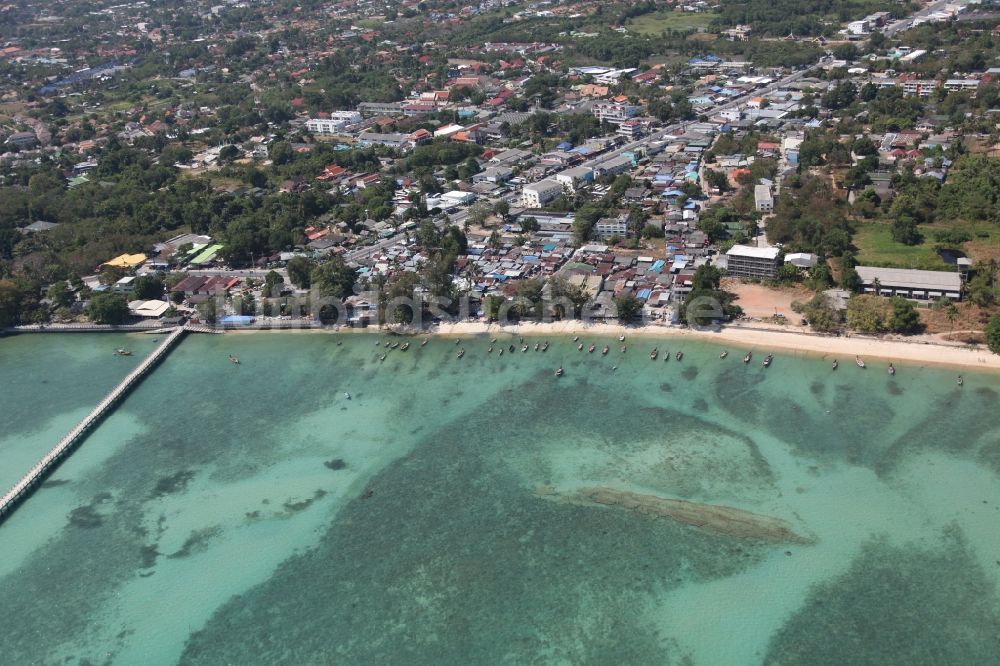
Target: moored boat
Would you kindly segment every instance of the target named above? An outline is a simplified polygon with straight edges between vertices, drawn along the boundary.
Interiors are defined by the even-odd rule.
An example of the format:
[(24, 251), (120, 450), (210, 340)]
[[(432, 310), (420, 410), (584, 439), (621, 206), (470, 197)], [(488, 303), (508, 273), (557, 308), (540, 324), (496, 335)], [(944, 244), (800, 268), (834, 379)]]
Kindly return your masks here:
[(650, 353), (650, 359), (652, 360), (656, 360), (658, 356), (658, 352), (657, 348), (654, 348)]
[(609, 351), (609, 346), (606, 345), (603, 349), (602, 351), (602, 355), (606, 355)]
[(466, 349), (462, 348), (457, 355), (457, 358), (461, 359), (464, 355), (465, 354), (465, 350)]
[(116, 356), (117, 355), (122, 356), (132, 356), (132, 352), (131, 351), (124, 348), (120, 348), (115, 351)]
[(229, 357), (229, 361), (234, 364), (238, 365), (240, 364), (240, 360), (236, 357), (230, 353)]
[(743, 360), (744, 364), (748, 364), (752, 358), (752, 351), (748, 351), (744, 357)]
[(895, 369), (892, 363), (890, 363), (887, 369), (887, 373), (892, 377), (895, 373)]
[(728, 351), (725, 350), (720, 353), (720, 359), (725, 359), (728, 355)]
[(624, 333), (623, 335), (620, 335), (619, 340), (620, 342), (624, 342), (625, 338), (625, 337)]
[(404, 343), (400, 348), (401, 351), (405, 351), (410, 347), (410, 343), (408, 342), (406, 343)]
[(536, 342), (534, 346), (534, 350), (539, 352), (540, 344)]
[(588, 353), (592, 353), (594, 352), (596, 347), (592, 344), (593, 345), (590, 345), (588, 349)]
[(831, 365), (832, 370), (837, 370), (837, 369), (839, 366), (838, 360), (834, 359)]
[(563, 368), (560, 366), (555, 372), (555, 376), (557, 377), (561, 377), (563, 374)]
[(345, 392), (344, 395), (345, 399), (347, 400), (351, 400), (351, 395), (349, 392)]
[(964, 380), (962, 375), (958, 375), (957, 380), (956, 379), (957, 383), (958, 386), (962, 386), (964, 384)]
[(421, 342), (421, 346), (425, 346), (430, 341), (428, 340), (430, 339), (426, 338)]
[(494, 350), (494, 349), (493, 345), (490, 345), (488, 349), (488, 353), (492, 353)]
[(773, 355), (769, 354), (765, 357), (765, 358), (762, 363), (763, 367), (769, 367), (773, 359)]
[(584, 347), (584, 346), (581, 342), (578, 346), (578, 351), (582, 351)]
[(683, 352), (679, 351), (675, 353), (675, 358), (677, 361), (681, 361), (683, 357)]
[(627, 351), (627, 347), (624, 345), (623, 344), (620, 348), (620, 352), (623, 353), (624, 353)]
[(865, 368), (866, 366), (865, 361), (859, 357), (861, 356), (856, 356), (856, 364), (861, 368)]
[(543, 345), (541, 350), (542, 352), (546, 352), (549, 347), (549, 343), (547, 340)]

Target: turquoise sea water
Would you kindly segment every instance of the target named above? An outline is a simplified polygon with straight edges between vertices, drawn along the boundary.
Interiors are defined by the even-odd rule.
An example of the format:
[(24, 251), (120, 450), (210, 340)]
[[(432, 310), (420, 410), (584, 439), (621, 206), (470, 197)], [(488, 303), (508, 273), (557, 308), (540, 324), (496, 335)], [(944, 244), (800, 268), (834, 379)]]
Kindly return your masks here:
[[(830, 369), (826, 361), (780, 353), (770, 369), (740, 363), (743, 349), (720, 361), (718, 347), (677, 339), (635, 342), (623, 356), (614, 340), (608, 357), (582, 352), (562, 338), (546, 352), (486, 354), (487, 340), (466, 338), (461, 361), (453, 341), (438, 339), (379, 360), (374, 335), (262, 334), (188, 337), (0, 528), (0, 664), (988, 664), (1000, 653), (1000, 434), (993, 416), (1000, 404), (994, 375), (969, 375), (960, 389), (951, 371), (902, 366), (892, 379), (879, 367)], [(0, 471), (15, 480), (34, 451), (50, 447), (137, 360), (112, 357), (117, 338), (27, 335), (0, 341), (0, 380), (38, 379), (3, 397)], [(578, 500), (579, 489), (596, 487), (730, 507), (781, 520), (802, 539), (785, 542), (734, 536), (623, 508)], [(648, 359), (651, 345), (686, 352), (681, 362)], [(129, 346), (153, 345), (130, 335)]]

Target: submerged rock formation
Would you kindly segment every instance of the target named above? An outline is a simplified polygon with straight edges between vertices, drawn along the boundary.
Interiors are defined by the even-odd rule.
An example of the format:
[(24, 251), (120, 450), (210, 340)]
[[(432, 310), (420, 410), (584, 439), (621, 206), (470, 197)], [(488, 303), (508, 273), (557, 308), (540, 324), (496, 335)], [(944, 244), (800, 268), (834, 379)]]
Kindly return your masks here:
[(812, 543), (812, 539), (804, 537), (794, 532), (786, 522), (778, 518), (756, 514), (745, 510), (719, 505), (706, 504), (637, 493), (605, 487), (581, 488), (572, 493), (559, 493), (548, 487), (538, 489), (537, 494), (544, 498), (580, 504), (595, 504), (618, 507), (656, 518), (664, 518), (690, 525), (715, 533), (738, 538), (747, 538), (776, 543), (790, 543), (805, 544)]

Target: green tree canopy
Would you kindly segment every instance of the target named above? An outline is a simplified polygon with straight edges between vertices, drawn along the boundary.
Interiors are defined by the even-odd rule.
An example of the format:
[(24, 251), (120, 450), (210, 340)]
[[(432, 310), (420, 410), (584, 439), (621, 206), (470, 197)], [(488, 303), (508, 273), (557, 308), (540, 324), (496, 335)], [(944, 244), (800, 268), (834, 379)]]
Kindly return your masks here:
[(133, 298), (139, 300), (154, 300), (163, 298), (165, 289), (162, 280), (152, 275), (144, 275), (136, 278), (133, 282)]
[(985, 331), (986, 342), (990, 350), (996, 354), (1000, 354), (1000, 313), (998, 313), (993, 315), (988, 324)]
[(290, 280), (292, 284), (301, 289), (306, 289), (310, 287), (311, 281), (311, 274), (313, 269), (313, 265), (311, 261), (304, 257), (294, 257), (287, 262), (286, 269)]
[(110, 292), (101, 292), (93, 295), (87, 307), (87, 315), (93, 321), (100, 324), (110, 324), (115, 325), (123, 323), (129, 314), (128, 305), (124, 296)]
[(357, 275), (353, 269), (347, 266), (342, 257), (336, 255), (326, 262), (315, 266), (312, 270), (310, 277), (311, 285), (319, 290), (320, 295), (326, 297), (343, 298), (352, 294)]
[(627, 291), (614, 298), (614, 301), (619, 322), (625, 324), (631, 323), (639, 318), (642, 314), (643, 304), (633, 293)]

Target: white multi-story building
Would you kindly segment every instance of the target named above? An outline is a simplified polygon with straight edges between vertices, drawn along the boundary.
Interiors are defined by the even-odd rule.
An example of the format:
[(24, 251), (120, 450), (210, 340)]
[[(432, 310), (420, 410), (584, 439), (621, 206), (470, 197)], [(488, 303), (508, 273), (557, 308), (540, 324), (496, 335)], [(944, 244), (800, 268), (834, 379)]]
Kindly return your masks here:
[(309, 131), (314, 134), (337, 134), (341, 133), (348, 127), (362, 123), (362, 117), (360, 113), (356, 111), (334, 111), (329, 114), (329, 118), (320, 118), (310, 119), (306, 122), (306, 126)]
[(741, 245), (735, 245), (726, 253), (728, 262), (727, 273), (732, 276), (756, 279), (769, 279), (774, 277), (777, 269), (780, 250), (774, 247), (763, 248)]
[(938, 83), (934, 80), (913, 79), (911, 80), (903, 80), (902, 85), (904, 95), (909, 96), (929, 97), (932, 91), (936, 89)]
[(975, 94), (980, 84), (980, 80), (976, 79), (947, 79), (944, 84), (944, 88), (950, 91), (966, 91)]
[(617, 134), (626, 138), (626, 140), (633, 141), (641, 137), (643, 128), (643, 127), (640, 121), (632, 119), (621, 123), (618, 127)]
[(525, 206), (530, 207), (539, 207), (543, 206), (563, 193), (563, 187), (559, 182), (550, 179), (546, 179), (535, 183), (525, 185), (522, 191), (522, 201)]
[(588, 167), (584, 167), (580, 166), (567, 169), (555, 176), (555, 180), (568, 190), (574, 192), (579, 188), (593, 183), (594, 174), (593, 170)]
[(755, 185), (754, 191), (755, 207), (757, 212), (768, 213), (772, 212), (774, 207), (774, 202), (770, 187), (762, 184)]
[(626, 214), (615, 217), (600, 218), (595, 224), (593, 228), (593, 236), (606, 239), (611, 237), (623, 238), (627, 237), (628, 229)]
[(592, 114), (602, 122), (606, 121), (613, 124), (619, 124), (636, 116), (638, 112), (638, 107), (629, 104), (610, 102), (602, 102), (592, 105)]
[(360, 112), (351, 110), (343, 110), (339, 111), (334, 111), (330, 112), (329, 116), (331, 120), (340, 121), (348, 125), (355, 125), (362, 122), (362, 116)]

